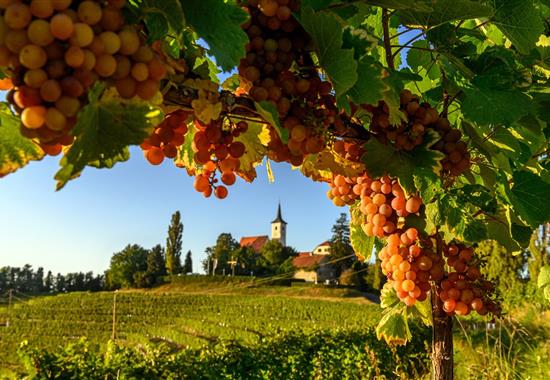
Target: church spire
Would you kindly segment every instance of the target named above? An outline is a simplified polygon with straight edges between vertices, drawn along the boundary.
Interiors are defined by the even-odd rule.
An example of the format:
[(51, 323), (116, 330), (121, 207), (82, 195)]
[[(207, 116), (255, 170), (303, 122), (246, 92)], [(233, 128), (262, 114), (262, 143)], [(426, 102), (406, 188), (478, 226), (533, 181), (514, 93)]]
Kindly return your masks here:
[(282, 223), (287, 224), (282, 218), (281, 206), (279, 202), (278, 209), (276, 219), (273, 220), (272, 223)]
[(272, 221), (271, 226), (271, 239), (278, 241), (284, 246), (286, 246), (286, 228), (287, 224), (282, 218), (281, 206), (279, 201), (276, 219)]

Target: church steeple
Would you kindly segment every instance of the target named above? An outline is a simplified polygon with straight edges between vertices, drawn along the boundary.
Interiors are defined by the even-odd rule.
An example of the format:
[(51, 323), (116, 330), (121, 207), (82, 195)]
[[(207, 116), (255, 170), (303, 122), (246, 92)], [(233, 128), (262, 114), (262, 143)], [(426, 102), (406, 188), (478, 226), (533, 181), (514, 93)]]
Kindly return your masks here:
[(271, 222), (272, 227), (271, 236), (272, 240), (278, 240), (284, 246), (286, 246), (286, 228), (287, 222), (283, 220), (282, 215), (281, 206), (279, 202), (276, 218)]
[(279, 202), (278, 209), (276, 219), (273, 220), (272, 223), (281, 223), (288, 224), (282, 219), (281, 206)]

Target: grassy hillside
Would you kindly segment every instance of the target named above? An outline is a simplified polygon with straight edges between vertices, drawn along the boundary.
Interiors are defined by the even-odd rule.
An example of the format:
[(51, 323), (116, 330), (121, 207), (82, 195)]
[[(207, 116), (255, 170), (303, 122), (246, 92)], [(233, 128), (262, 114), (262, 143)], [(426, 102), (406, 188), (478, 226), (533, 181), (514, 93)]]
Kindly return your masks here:
[(220, 338), (235, 339), (245, 343), (253, 343), (272, 331), (299, 331), (306, 332), (318, 329), (329, 331), (339, 328), (362, 328), (375, 325), (380, 317), (380, 309), (358, 293), (345, 290), (310, 286), (246, 288), (236, 284), (212, 285), (207, 289), (190, 284), (172, 284), (149, 291), (106, 292), (96, 293), (74, 293), (40, 297), (13, 306), (10, 310), (0, 309), (0, 318), (10, 320), (10, 327), (0, 327), (0, 362), (4, 368), (16, 368), (19, 364), (16, 352), (18, 344), (23, 340), (28, 340), (31, 345), (44, 348), (53, 348), (77, 340), (82, 336), (87, 336), (91, 342), (101, 344), (107, 342), (113, 334), (113, 307), (115, 311), (114, 333), (119, 341), (130, 344), (164, 340), (191, 347), (197, 347)]

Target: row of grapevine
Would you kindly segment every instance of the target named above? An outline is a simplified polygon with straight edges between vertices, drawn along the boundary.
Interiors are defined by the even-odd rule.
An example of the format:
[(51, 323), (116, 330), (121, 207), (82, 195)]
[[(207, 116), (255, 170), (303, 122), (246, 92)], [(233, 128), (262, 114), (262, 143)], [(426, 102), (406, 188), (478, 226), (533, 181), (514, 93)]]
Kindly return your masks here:
[(128, 343), (145, 342), (156, 337), (163, 337), (176, 342), (196, 347), (218, 338), (231, 339), (252, 343), (275, 331), (294, 331), (333, 330), (340, 327), (351, 328), (361, 328), (375, 325), (381, 314), (377, 306), (344, 302), (337, 302), (272, 296), (193, 294), (159, 294), (135, 292), (116, 293), (116, 300), (113, 293), (74, 293), (40, 298), (16, 305), (9, 310), (4, 309), (3, 313), (9, 317), (9, 327), (0, 328), (0, 360), (16, 365), (15, 347), (25, 338), (35, 347), (52, 348), (86, 336), (94, 343), (102, 344), (112, 337), (113, 331), (113, 305), (116, 301), (116, 316), (115, 332), (118, 339)]
[(320, 378), (325, 379), (369, 379), (416, 378), (427, 373), (428, 355), (424, 352), (425, 334), (419, 333), (409, 345), (395, 349), (378, 340), (372, 328), (359, 330), (353, 329), (326, 331), (316, 331), (311, 333), (289, 332), (268, 337), (255, 344), (248, 344), (232, 341), (220, 341), (215, 344), (197, 349), (179, 349), (166, 345), (146, 345), (136, 348), (130, 348), (110, 341), (104, 351), (87, 340), (82, 340), (53, 351), (43, 351), (24, 343), (19, 350), (27, 365), (23, 373), (31, 378), (44, 378), (50, 373), (62, 374), (67, 378), (103, 379), (132, 378), (162, 379), (167, 378), (190, 379), (271, 379), (277, 378), (294, 379)]

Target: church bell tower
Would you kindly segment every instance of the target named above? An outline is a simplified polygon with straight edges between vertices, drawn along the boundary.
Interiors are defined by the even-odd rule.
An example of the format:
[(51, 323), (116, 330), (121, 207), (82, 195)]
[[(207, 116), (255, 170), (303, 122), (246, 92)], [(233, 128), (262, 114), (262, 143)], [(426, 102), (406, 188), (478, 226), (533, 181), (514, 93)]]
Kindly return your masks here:
[(282, 219), (281, 207), (279, 202), (278, 208), (277, 215), (275, 219), (271, 223), (271, 240), (277, 240), (284, 246), (286, 246), (286, 227), (287, 223)]

